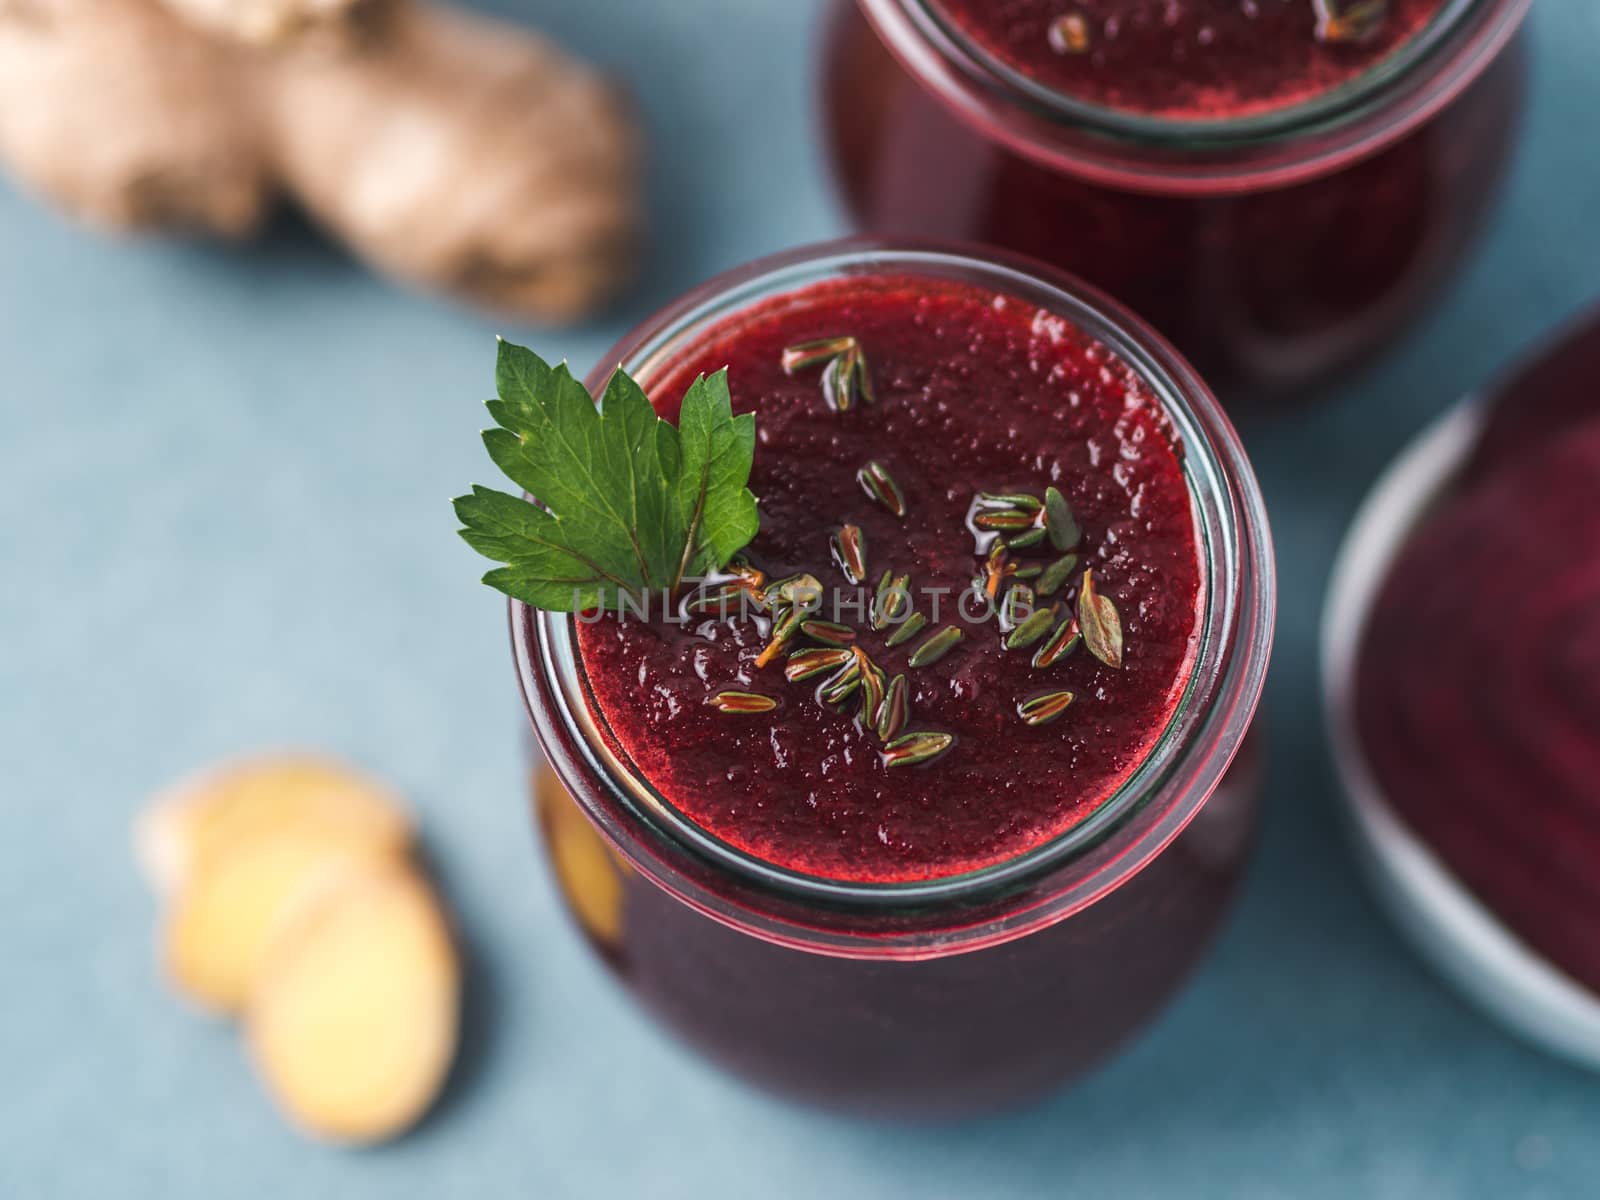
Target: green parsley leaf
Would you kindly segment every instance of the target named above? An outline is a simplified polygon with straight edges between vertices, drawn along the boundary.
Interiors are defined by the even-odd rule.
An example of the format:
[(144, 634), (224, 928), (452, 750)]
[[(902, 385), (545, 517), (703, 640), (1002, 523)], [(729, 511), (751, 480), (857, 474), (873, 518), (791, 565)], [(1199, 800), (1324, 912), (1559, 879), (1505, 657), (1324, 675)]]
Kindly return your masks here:
[(531, 605), (556, 612), (616, 607), (621, 596), (676, 589), (687, 575), (704, 575), (721, 568), (754, 537), (760, 522), (755, 498), (746, 486), (754, 455), (754, 416), (733, 416), (725, 371), (695, 380), (684, 397), (678, 427), (658, 417), (641, 388), (620, 367), (610, 378), (598, 405), (564, 364), (552, 367), (528, 349), (501, 341), (496, 371), (498, 398), (487, 405), (498, 427), (484, 432), (484, 443), (495, 464), (538, 503), (480, 486), (453, 502), (463, 537), (476, 551), (503, 565), (483, 576), (484, 583)]

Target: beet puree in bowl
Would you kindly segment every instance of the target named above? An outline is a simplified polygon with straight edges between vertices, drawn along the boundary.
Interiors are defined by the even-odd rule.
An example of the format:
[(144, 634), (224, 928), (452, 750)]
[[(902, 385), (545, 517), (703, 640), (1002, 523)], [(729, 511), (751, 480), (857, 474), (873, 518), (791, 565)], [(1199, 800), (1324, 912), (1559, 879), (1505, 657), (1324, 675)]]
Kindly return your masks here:
[(1433, 960), (1503, 1020), (1547, 1046), (1600, 1067), (1600, 686), (1600, 404), (1593, 395), (1594, 368), (1600, 365), (1600, 313), (1496, 387), (1486, 400), (1463, 407), (1430, 432), (1384, 477), (1351, 533), (1330, 598), (1324, 650), (1337, 755), (1353, 804), (1358, 841), (1386, 899)]
[(1526, 79), (1519, 29), (1527, 0), (837, 0), (820, 70), (824, 126), (840, 192), (854, 221), (872, 231), (978, 239), (1051, 261), (1115, 295), (1174, 341), (1226, 400), (1294, 396), (1374, 351), (1403, 329), (1465, 256), (1499, 187), (1515, 138)]
[[(512, 605), (513, 640), (535, 730), (549, 760), (534, 791), (562, 893), (596, 948), (646, 1005), (693, 1044), (742, 1073), (788, 1093), (858, 1110), (945, 1115), (1015, 1102), (1058, 1084), (1109, 1053), (1177, 988), (1217, 927), (1253, 839), (1255, 762), (1244, 742), (1264, 674), (1271, 627), (1272, 561), (1259, 493), (1230, 428), (1189, 368), (1133, 318), (1069, 280), (941, 249), (845, 243), (769, 260), (710, 283), (632, 334), (615, 353), (669, 419), (694, 377), (726, 367), (734, 408), (757, 420), (751, 487), (761, 503), (761, 529), (730, 571), (655, 613), (557, 615)], [(791, 625), (777, 603), (723, 609), (729, 597), (781, 595), (799, 579), (817, 588), (817, 609)]]

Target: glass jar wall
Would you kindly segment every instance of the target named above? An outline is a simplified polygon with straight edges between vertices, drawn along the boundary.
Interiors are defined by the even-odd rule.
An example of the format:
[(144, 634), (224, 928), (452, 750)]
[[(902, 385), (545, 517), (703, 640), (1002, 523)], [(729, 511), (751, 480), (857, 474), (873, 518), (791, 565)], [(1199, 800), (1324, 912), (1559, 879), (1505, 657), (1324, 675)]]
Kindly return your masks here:
[(1466, 0), (1447, 4), (1411, 53), (1326, 97), (1279, 113), (1203, 122), (1135, 118), (1023, 87), (923, 0), (837, 0), (827, 40), (821, 81), (825, 130), (837, 182), (849, 212), (863, 230), (982, 241), (1046, 260), (1109, 292), (1173, 340), (1226, 401), (1289, 397), (1324, 381), (1378, 349), (1417, 316), (1461, 262), (1483, 225), (1513, 150), (1525, 87), (1525, 48), (1517, 34), (1528, 0)]

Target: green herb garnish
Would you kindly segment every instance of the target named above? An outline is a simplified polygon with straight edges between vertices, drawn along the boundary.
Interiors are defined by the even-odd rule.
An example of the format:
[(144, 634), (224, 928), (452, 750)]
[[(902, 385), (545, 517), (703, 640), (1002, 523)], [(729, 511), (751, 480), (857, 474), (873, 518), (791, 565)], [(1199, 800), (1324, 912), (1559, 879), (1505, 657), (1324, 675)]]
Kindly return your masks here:
[(1062, 587), (1075, 571), (1079, 561), (1079, 556), (1073, 552), (1058, 559), (1043, 571), (1039, 579), (1037, 590), (1039, 595), (1047, 596), (1052, 595)]
[(887, 767), (912, 766), (932, 760), (945, 752), (954, 744), (955, 738), (952, 734), (937, 732), (919, 732), (900, 736), (889, 742), (880, 756)]
[(911, 667), (918, 668), (931, 665), (943, 657), (961, 641), (964, 635), (959, 627), (952, 625), (946, 625), (922, 642), (909, 657), (908, 662)]
[(1120, 616), (1113, 601), (1096, 590), (1093, 578), (1093, 570), (1084, 571), (1077, 602), (1077, 620), (1085, 647), (1105, 665), (1115, 668), (1122, 667), (1124, 645)]
[(867, 574), (866, 546), (864, 533), (857, 525), (844, 524), (830, 540), (830, 549), (834, 561), (840, 568), (849, 583), (856, 585), (863, 583)]
[(886, 570), (879, 582), (869, 616), (869, 622), (873, 631), (880, 631), (906, 617), (911, 610), (911, 599), (909, 589), (909, 576), (904, 574), (895, 577), (890, 570)]
[(857, 638), (856, 630), (847, 625), (835, 622), (814, 619), (802, 621), (801, 632), (816, 641), (835, 647), (846, 646)]
[(755, 715), (770, 712), (777, 708), (779, 702), (774, 698), (763, 694), (732, 690), (727, 690), (717, 693), (708, 699), (707, 703), (724, 713), (732, 715)]
[(908, 720), (910, 708), (909, 693), (906, 677), (901, 673), (890, 680), (879, 708), (876, 734), (881, 741), (888, 742), (896, 738)]
[(1314, 35), (1318, 41), (1333, 44), (1361, 43), (1374, 38), (1383, 28), (1389, 14), (1389, 0), (1312, 0), (1316, 23)]
[(859, 715), (863, 725), (870, 730), (875, 731), (879, 721), (880, 707), (884, 701), (888, 682), (886, 674), (859, 646), (853, 649), (861, 671), (861, 697)]
[(1053, 545), (1058, 552), (1071, 550), (1081, 540), (1081, 531), (1069, 505), (1059, 490), (1053, 486), (1046, 488), (1045, 500), (1046, 528)]
[(784, 669), (785, 677), (791, 682), (800, 682), (817, 675), (836, 670), (846, 664), (854, 661), (854, 655), (850, 649), (821, 647), (802, 649), (791, 654)]
[(479, 486), (454, 502), (463, 538), (480, 553), (504, 565), (486, 574), (482, 582), (532, 606), (559, 612), (618, 607), (624, 596), (639, 598), (652, 591), (676, 592), (685, 578), (719, 571), (754, 537), (760, 523), (756, 500), (747, 487), (754, 451), (754, 416), (733, 416), (725, 371), (695, 380), (685, 394), (677, 426), (658, 417), (642, 389), (620, 368), (613, 373), (598, 404), (564, 364), (552, 367), (531, 351), (501, 340), (496, 371), (498, 398), (487, 405), (498, 427), (484, 432), (483, 441), (497, 467), (538, 502)]
[(998, 610), (998, 626), (1002, 634), (1009, 634), (1033, 614), (1036, 598), (1033, 588), (1025, 584), (1016, 584), (1007, 591)]
[(1056, 53), (1066, 55), (1082, 55), (1090, 49), (1091, 37), (1088, 22), (1081, 13), (1073, 12), (1057, 18), (1047, 27), (1047, 36), (1050, 46)]
[(1006, 536), (1004, 540), (1008, 549), (1017, 550), (1026, 549), (1036, 545), (1044, 539), (1047, 533), (1046, 528), (1036, 527), (1021, 533)]
[(1012, 531), (1028, 529), (1035, 525), (1035, 514), (1018, 509), (1001, 508), (999, 509), (980, 509), (973, 519), (974, 524), (980, 529), (991, 531)]
[(1047, 668), (1069, 656), (1081, 642), (1081, 635), (1076, 618), (1070, 616), (1062, 620), (1050, 637), (1036, 652), (1032, 660), (1032, 666), (1040, 669)]
[(927, 619), (921, 612), (913, 611), (902, 621), (895, 628), (886, 639), (886, 644), (891, 647), (896, 647), (916, 636), (927, 623)]
[(860, 662), (852, 657), (852, 661), (822, 683), (817, 690), (817, 696), (820, 702), (826, 704), (840, 704), (851, 696), (860, 686), (862, 675)]
[(1020, 717), (1030, 726), (1039, 726), (1051, 723), (1062, 715), (1074, 700), (1074, 694), (1069, 691), (1056, 691), (1035, 696), (1019, 704), (1017, 710)]
[(1006, 650), (1024, 649), (1041, 640), (1050, 632), (1058, 616), (1058, 605), (1050, 608), (1037, 610), (1012, 629), (1003, 644)]
[(865, 354), (856, 338), (848, 334), (811, 340), (784, 348), (781, 358), (781, 367), (790, 377), (800, 371), (825, 363), (822, 375), (822, 387), (824, 398), (830, 409), (841, 413), (854, 408), (858, 397), (870, 405), (876, 402), (870, 371)]
[(857, 480), (867, 495), (895, 516), (902, 519), (906, 516), (907, 508), (903, 493), (889, 471), (879, 462), (875, 460), (867, 463), (857, 474)]

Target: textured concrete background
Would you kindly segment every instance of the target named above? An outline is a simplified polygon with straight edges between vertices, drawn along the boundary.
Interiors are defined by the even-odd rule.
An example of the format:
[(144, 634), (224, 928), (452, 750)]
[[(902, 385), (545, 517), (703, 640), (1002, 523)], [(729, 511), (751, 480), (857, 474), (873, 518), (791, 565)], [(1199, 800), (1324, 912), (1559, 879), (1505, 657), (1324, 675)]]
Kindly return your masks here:
[[(1600, 289), (1599, 4), (1542, 0), (1532, 19), (1537, 60), (1532, 111), (1506, 204), (1459, 285), (1398, 351), (1322, 409), (1245, 430), (1273, 509), (1283, 571), (1280, 640), (1268, 699), (1272, 773), (1265, 844), (1235, 921), (1194, 987), (1130, 1053), (1084, 1085), (1035, 1110), (944, 1131), (911, 1131), (850, 1122), (774, 1102), (727, 1079), (664, 1038), (615, 990), (564, 923), (523, 814), (521, 733), (499, 601), (475, 582), (481, 563), (455, 539), (447, 499), (488, 469), (474, 435), (491, 379), (493, 321), (386, 288), (292, 221), (247, 251), (96, 240), (0, 189), (0, 967), (0, 1196), (17, 1197), (687, 1196), (1261, 1198), (1592, 1197), (1600, 1174), (1600, 1082), (1514, 1044), (1447, 993), (1405, 950), (1366, 897), (1339, 836), (1316, 699), (1313, 634), (1332, 551), (1363, 489), (1409, 434)], [(247, 1073), (235, 1036), (179, 1008), (156, 978), (150, 946), (154, 912), (127, 851), (129, 822), (147, 791), (216, 756), (274, 744), (324, 746), (373, 765), (415, 796), (446, 885), (478, 953), (467, 1057), (446, 1105), (410, 1139), (358, 1155), (311, 1147), (284, 1130)], [(657, 249), (644, 285), (622, 310), (582, 331), (529, 338), (586, 369), (625, 325), (717, 269), (840, 229), (815, 146), (810, 76), (819, 14), (812, 4), (718, 0), (545, 0), (516, 10), (630, 79), (653, 125)]]

